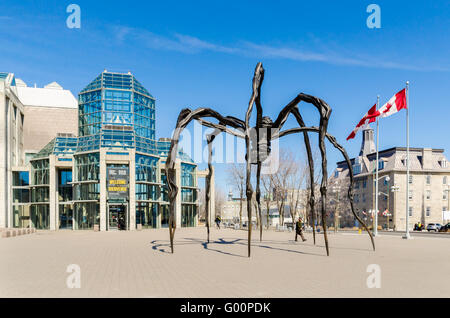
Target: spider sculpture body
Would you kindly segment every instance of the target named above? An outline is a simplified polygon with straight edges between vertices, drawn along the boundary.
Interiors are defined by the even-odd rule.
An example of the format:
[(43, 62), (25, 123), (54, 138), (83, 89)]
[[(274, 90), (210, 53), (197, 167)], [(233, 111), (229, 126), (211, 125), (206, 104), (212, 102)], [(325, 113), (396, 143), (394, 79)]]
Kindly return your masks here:
[[(320, 188), (321, 200), (320, 212), (327, 255), (329, 255), (329, 247), (326, 226), (327, 222), (326, 218), (327, 172), (327, 160), (325, 142), (325, 138), (342, 154), (348, 166), (350, 181), (348, 192), (348, 196), (352, 213), (369, 235), (374, 251), (375, 246), (373, 237), (366, 225), (355, 212), (353, 201), (353, 185), (354, 177), (351, 162), (346, 151), (327, 130), (331, 109), (326, 102), (316, 97), (302, 93), (298, 95), (281, 110), (277, 118), (273, 122), (270, 117), (264, 116), (260, 98), (261, 88), (264, 77), (264, 69), (261, 63), (257, 63), (252, 82), (252, 93), (244, 120), (229, 116), (225, 117), (210, 108), (200, 108), (193, 110), (183, 108), (178, 117), (175, 131), (172, 137), (171, 145), (166, 164), (166, 172), (168, 187), (168, 195), (170, 203), (169, 228), (171, 250), (173, 254), (174, 235), (176, 227), (175, 218), (175, 201), (178, 190), (175, 180), (175, 163), (179, 139), (182, 131), (192, 120), (196, 120), (204, 126), (214, 129), (213, 133), (207, 136), (207, 141), (209, 153), (208, 160), (209, 173), (206, 179), (206, 215), (207, 239), (209, 243), (209, 192), (212, 167), (211, 163), (212, 153), (212, 142), (219, 133), (224, 132), (245, 139), (246, 151), (246, 193), (248, 220), (252, 220), (252, 198), (255, 193), (257, 213), (261, 216), (260, 195), (260, 179), (262, 162), (266, 160), (271, 151), (271, 141), (287, 135), (298, 133), (302, 134), (306, 150), (309, 168), (309, 184), (310, 198), (309, 202), (313, 225), (314, 245), (316, 241), (315, 224), (315, 207), (314, 166), (309, 133), (314, 133), (318, 135), (318, 142), (320, 151), (322, 176)], [(306, 126), (300, 113), (299, 108), (300, 101), (311, 104), (318, 110), (320, 117), (319, 127)], [(283, 126), (290, 115), (293, 115), (299, 127), (289, 129), (282, 131)], [(256, 191), (254, 191), (251, 182), (251, 164), (256, 165)], [(251, 256), (251, 243), (252, 225), (249, 221), (248, 230), (248, 256)], [(256, 109), (256, 127), (250, 127), (250, 119), (254, 105)], [(215, 119), (219, 123), (214, 123), (204, 119), (207, 118)], [(262, 235), (262, 227), (260, 227), (260, 240)]]

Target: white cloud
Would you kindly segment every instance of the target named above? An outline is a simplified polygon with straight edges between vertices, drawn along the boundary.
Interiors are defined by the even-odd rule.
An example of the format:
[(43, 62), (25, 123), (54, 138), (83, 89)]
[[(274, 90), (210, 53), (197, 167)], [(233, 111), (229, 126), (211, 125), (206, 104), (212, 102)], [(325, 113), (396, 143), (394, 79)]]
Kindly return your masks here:
[(141, 42), (144, 46), (154, 49), (174, 51), (190, 54), (194, 54), (206, 51), (244, 56), (284, 59), (305, 62), (316, 62), (337, 65), (357, 66), (375, 68), (396, 69), (420, 71), (449, 71), (449, 67), (441, 66), (436, 67), (430, 66), (422, 66), (393, 62), (380, 58), (355, 56), (351, 56), (347, 53), (341, 53), (336, 50), (325, 52), (316, 51), (284, 46), (272, 46), (264, 44), (259, 44), (251, 42), (240, 42), (239, 45), (231, 46), (226, 46), (210, 42), (188, 35), (176, 33), (172, 36), (164, 36), (153, 33), (143, 29), (132, 28), (123, 26), (115, 26), (114, 31), (117, 41), (121, 43), (128, 40)]

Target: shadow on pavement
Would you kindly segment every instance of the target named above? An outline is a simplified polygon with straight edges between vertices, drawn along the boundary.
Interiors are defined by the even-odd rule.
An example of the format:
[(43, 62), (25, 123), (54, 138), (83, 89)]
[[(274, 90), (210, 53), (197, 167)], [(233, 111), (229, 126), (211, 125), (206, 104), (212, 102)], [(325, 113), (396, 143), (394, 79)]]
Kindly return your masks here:
[[(224, 251), (219, 249), (214, 248), (210, 247), (215, 244), (222, 245), (238, 245), (247, 246), (247, 240), (243, 239), (230, 239), (218, 238), (218, 240), (212, 241), (208, 243), (203, 240), (192, 238), (182, 238), (190, 242), (185, 242), (175, 241), (173, 246), (191, 245), (195, 245), (200, 244), (206, 250), (232, 256), (247, 258), (246, 256)], [(325, 254), (320, 254), (304, 252), (295, 250), (264, 245), (262, 243), (282, 244), (284, 245), (299, 246), (293, 241), (284, 242), (280, 241), (265, 241), (261, 242), (252, 242), (252, 247), (283, 251), (293, 253), (306, 255), (321, 256), (325, 256)], [(152, 245), (152, 249), (164, 253), (170, 253), (170, 242), (165, 240), (163, 241), (158, 240), (154, 240), (150, 242)]]

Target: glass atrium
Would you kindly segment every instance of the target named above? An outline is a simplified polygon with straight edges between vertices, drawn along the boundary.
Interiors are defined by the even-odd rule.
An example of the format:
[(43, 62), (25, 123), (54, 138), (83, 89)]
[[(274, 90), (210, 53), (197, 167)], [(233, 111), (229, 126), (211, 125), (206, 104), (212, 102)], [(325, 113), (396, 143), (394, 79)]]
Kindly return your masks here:
[[(168, 203), (166, 181), (164, 170), (165, 158), (170, 147), (170, 139), (162, 138), (157, 142), (155, 138), (155, 99), (130, 73), (124, 74), (109, 72), (105, 70), (81, 91), (78, 98), (78, 136), (58, 135), (30, 160), (30, 181), (26, 175), (17, 175), (18, 180), (16, 186), (19, 198), (17, 206), (17, 226), (21, 226), (19, 216), (28, 213), (33, 227), (41, 229), (106, 230), (156, 228), (168, 226)], [(180, 227), (197, 226), (197, 167), (189, 157), (180, 150), (178, 157), (181, 161), (179, 174), (181, 178), (180, 193), (181, 208), (179, 217)], [(124, 180), (110, 180), (110, 171), (123, 171), (126, 176)], [(29, 200), (29, 210), (20, 206), (24, 200)], [(111, 187), (111, 183), (124, 185), (124, 187)], [(120, 188), (120, 193), (111, 193)]]

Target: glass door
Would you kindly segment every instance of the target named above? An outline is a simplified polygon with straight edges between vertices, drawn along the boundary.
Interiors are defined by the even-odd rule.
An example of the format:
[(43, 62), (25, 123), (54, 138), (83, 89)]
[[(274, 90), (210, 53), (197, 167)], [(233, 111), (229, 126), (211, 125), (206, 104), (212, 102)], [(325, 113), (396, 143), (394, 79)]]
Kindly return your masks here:
[(72, 223), (73, 221), (73, 210), (72, 205), (63, 204), (59, 204), (59, 229), (72, 229), (73, 227)]
[(127, 228), (127, 210), (125, 205), (110, 205), (108, 211), (109, 209), (108, 222), (108, 230), (126, 230)]

